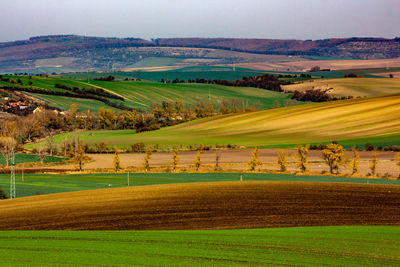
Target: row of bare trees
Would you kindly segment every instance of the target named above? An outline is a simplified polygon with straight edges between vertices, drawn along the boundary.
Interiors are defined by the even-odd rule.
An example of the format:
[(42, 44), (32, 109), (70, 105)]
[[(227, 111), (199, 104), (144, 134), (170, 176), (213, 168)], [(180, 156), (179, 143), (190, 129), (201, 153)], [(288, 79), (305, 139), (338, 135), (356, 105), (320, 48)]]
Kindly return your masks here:
[[(324, 161), (328, 166), (331, 174), (339, 174), (340, 167), (346, 167), (352, 171), (352, 175), (356, 175), (359, 171), (360, 157), (358, 152), (356, 149), (352, 149), (353, 155), (352, 159), (345, 157), (344, 152), (344, 148), (340, 145), (336, 143), (327, 144), (326, 147), (322, 152), (322, 157)], [(302, 173), (308, 172), (308, 157), (309, 145), (299, 145), (297, 149), (297, 153), (292, 156), (296, 161), (297, 166)], [(287, 172), (288, 160), (289, 155), (287, 150), (282, 149), (277, 152), (277, 163), (279, 166), (281, 172)], [(262, 164), (259, 159), (257, 146), (252, 153), (251, 159), (248, 164), (248, 171), (255, 171), (257, 167)], [(371, 152), (371, 158), (369, 163), (370, 175), (375, 177), (378, 162), (377, 153), (375, 150)], [(400, 168), (400, 151), (395, 156), (396, 165)]]
[[(344, 150), (342, 146), (336, 143), (330, 143), (322, 152), (322, 157), (324, 161), (328, 166), (331, 174), (339, 174), (340, 167), (346, 167), (352, 171), (352, 175), (357, 174), (359, 170), (360, 158), (357, 150), (353, 148), (353, 157), (350, 159), (344, 156)], [(291, 157), (293, 157), (300, 172), (304, 173), (308, 172), (308, 159), (309, 145), (298, 145), (296, 153)], [(277, 159), (276, 163), (280, 166), (280, 172), (287, 172), (289, 154), (287, 150), (281, 148), (277, 153)], [(259, 150), (257, 146), (251, 153), (251, 158), (248, 163), (248, 171), (254, 172), (263, 164), (259, 159)], [(177, 171), (179, 159), (179, 147), (175, 146), (172, 152), (172, 157), (170, 166), (172, 171)], [(376, 151), (372, 151), (371, 158), (369, 165), (371, 176), (375, 176), (378, 162)], [(146, 149), (144, 154), (143, 165), (144, 169), (146, 172), (150, 171), (150, 160), (152, 156), (152, 149)], [(118, 148), (114, 146), (114, 155), (113, 159), (114, 169), (117, 172), (122, 169)], [(203, 146), (201, 146), (197, 152), (193, 164), (197, 172), (202, 165), (202, 161), (201, 156), (203, 152)], [(84, 149), (80, 149), (80, 154), (72, 158), (77, 164), (78, 169), (82, 170), (83, 164), (87, 162), (80, 159), (87, 159), (84, 155)], [(215, 171), (221, 170), (220, 163), (221, 154), (217, 150), (215, 161)], [(400, 151), (395, 156), (396, 163), (400, 168)], [(83, 144), (79, 143), (82, 148), (83, 148)]]

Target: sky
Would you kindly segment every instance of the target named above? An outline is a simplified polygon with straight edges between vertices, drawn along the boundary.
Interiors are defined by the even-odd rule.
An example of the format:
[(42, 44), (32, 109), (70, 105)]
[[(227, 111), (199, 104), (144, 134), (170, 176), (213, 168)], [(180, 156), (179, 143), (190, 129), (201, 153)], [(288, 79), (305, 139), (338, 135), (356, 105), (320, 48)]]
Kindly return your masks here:
[(0, 42), (28, 39), (33, 36), (46, 35), (71, 34), (105, 37), (136, 37), (146, 39), (168, 37), (206, 37), (289, 39), (320, 39), (342, 37), (379, 37), (392, 38), (400, 36), (400, 0), (85, 0), (84, 0), (0, 0)]

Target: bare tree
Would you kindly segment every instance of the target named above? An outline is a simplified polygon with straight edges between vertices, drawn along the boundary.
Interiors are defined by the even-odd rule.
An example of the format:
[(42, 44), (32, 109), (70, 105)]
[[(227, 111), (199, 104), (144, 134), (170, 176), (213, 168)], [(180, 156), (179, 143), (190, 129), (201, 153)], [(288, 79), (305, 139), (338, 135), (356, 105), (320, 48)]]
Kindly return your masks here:
[(17, 144), (17, 143), (14, 138), (8, 137), (1, 137), (0, 140), (0, 152), (6, 163), (6, 166), (9, 166), (10, 161), (11, 157), (12, 150), (16, 148)]
[(48, 134), (48, 138), (46, 139), (47, 147), (49, 152), (49, 156), (53, 156), (53, 152), (55, 139), (55, 132), (53, 130), (49, 129), (48, 131), (47, 129)]
[(41, 163), (43, 164), (44, 160), (46, 157), (46, 152), (42, 145), (40, 145), (37, 151), (37, 154), (36, 155), (40, 162)]

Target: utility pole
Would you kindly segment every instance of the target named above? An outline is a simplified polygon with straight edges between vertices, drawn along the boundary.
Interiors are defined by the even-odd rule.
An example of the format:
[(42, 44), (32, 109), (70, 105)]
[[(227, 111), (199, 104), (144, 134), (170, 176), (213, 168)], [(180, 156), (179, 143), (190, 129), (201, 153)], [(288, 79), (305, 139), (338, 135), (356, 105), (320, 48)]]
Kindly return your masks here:
[(10, 188), (10, 197), (11, 199), (16, 198), (16, 194), (15, 177), (15, 159), (14, 148), (11, 148), (11, 171)]

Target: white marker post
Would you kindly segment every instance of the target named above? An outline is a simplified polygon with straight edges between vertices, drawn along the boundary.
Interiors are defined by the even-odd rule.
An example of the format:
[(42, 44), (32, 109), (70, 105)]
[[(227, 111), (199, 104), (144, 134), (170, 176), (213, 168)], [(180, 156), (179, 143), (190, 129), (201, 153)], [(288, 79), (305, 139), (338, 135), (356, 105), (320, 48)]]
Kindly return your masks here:
[(243, 174), (240, 174), (240, 180), (242, 183), (243, 179)]

